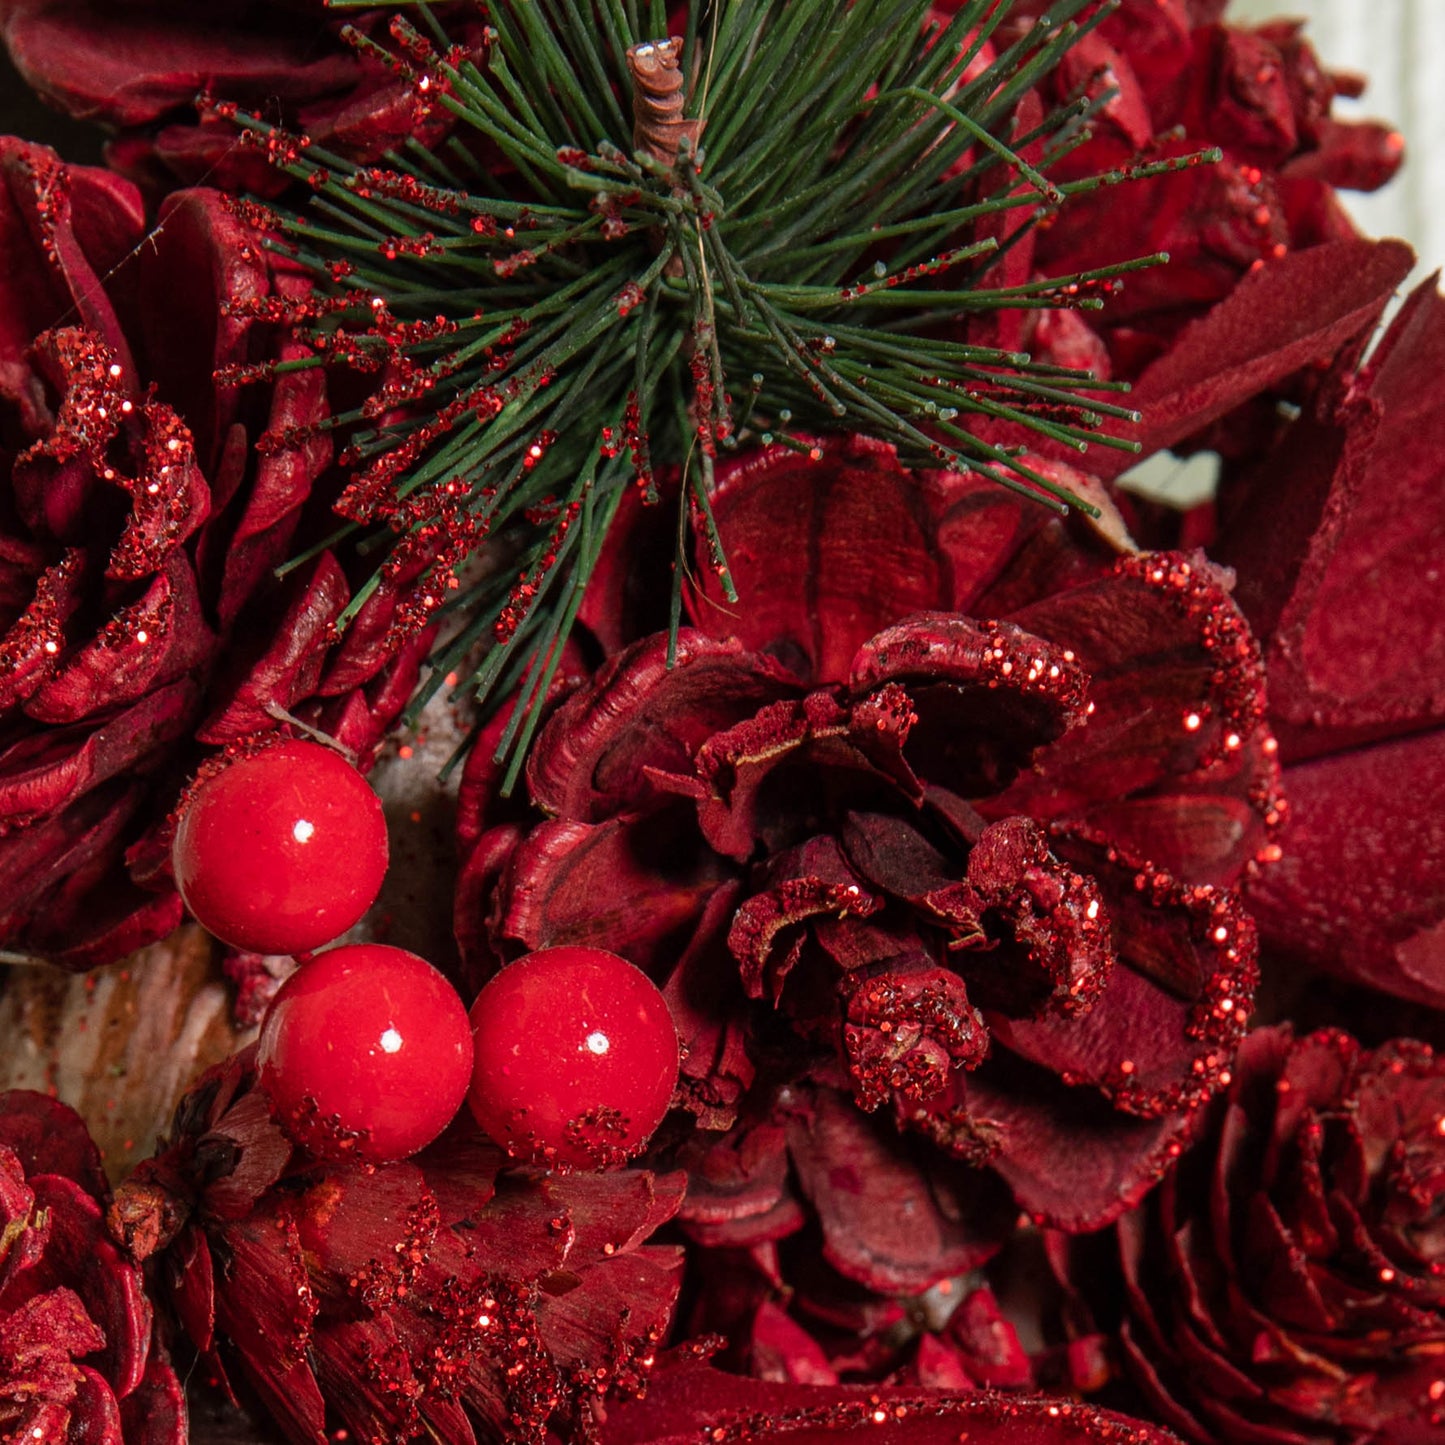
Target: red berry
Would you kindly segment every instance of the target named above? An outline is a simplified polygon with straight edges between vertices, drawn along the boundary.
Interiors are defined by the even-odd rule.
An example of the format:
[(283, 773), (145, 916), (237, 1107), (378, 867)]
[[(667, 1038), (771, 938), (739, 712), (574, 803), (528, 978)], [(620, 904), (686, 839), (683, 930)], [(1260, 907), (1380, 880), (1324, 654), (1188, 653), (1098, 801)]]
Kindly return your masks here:
[(616, 1166), (640, 1151), (667, 1112), (680, 1065), (677, 1033), (665, 999), (644, 973), (620, 957), (594, 947), (564, 946), (535, 952), (503, 968), (481, 991), (471, 1010), (474, 1055), (469, 1104), (482, 1129), (515, 1156), (546, 1164), (588, 1169)]
[(298, 1143), (320, 1158), (362, 1157), (377, 1163), (404, 1158), (429, 1144), (452, 1120), (465, 1098), (471, 1073), (472, 1047), (467, 1012), (451, 983), (425, 960), (397, 947), (359, 943), (328, 950), (299, 967), (280, 987), (262, 1024), (256, 1061), (276, 1119)]
[(199, 922), (232, 947), (264, 954), (291, 954), (310, 951), (336, 938), (357, 922), (377, 896), (388, 864), (388, 843), (382, 804), (361, 774), (334, 750), (312, 742), (287, 740), (239, 758), (196, 784), (183, 809), (172, 850), (174, 872), (186, 905)]

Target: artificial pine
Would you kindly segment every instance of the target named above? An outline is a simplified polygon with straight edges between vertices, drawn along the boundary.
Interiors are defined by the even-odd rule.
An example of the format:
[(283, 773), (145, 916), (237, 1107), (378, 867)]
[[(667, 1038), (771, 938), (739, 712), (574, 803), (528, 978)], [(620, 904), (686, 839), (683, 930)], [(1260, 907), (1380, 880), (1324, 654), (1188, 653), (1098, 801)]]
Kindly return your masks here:
[[(1048, 171), (1084, 138), (1099, 101), (1080, 98), (1024, 129), (1019, 99), (1118, 3), (1063, 0), (969, 75), (1008, 17), (1010, 0), (973, 0), (938, 22), (926, 0), (716, 0), (688, 7), (683, 34), (670, 41), (667, 7), (630, 0), (508, 0), (490, 6), (480, 49), (456, 45), (424, 3), (393, 23), (387, 61), (410, 79), (419, 105), (450, 111), (456, 130), (435, 150), (412, 140), (383, 167), (358, 167), (248, 116), (235, 117), (277, 164), (316, 192), (303, 215), (247, 205), (242, 211), (319, 279), (318, 294), (287, 309), (316, 353), (266, 370), (342, 365), (376, 378), (368, 401), (326, 423), (347, 430), (351, 478), (337, 506), (361, 550), (379, 558), (342, 625), (388, 575), (410, 579), (397, 630), (416, 629), (444, 611), (458, 616), (413, 704), (413, 716), (447, 679), (459, 695), (519, 698), (499, 747), (514, 780), (609, 528), (629, 487), (679, 509), (671, 623), (676, 634), (691, 534), (730, 596), (725, 550), (708, 506), (718, 451), (775, 441), (812, 451), (809, 435), (842, 428), (893, 442), (905, 464), (973, 470), (1059, 510), (1089, 506), (1028, 464), (1024, 446), (984, 439), (1008, 424), (1074, 448), (1135, 445), (1098, 430), (1105, 419), (1138, 419), (1099, 394), (1124, 387), (961, 338), (966, 318), (1005, 308), (1097, 307), (1122, 273), (1168, 259), (1159, 255), (1004, 289), (986, 285), (987, 273), (1023, 230), (988, 224), (1020, 208), (1032, 224), (1083, 191), (1216, 158), (1209, 152), (1055, 185)], [(463, 565), (484, 545), (510, 560), (463, 583)], [(268, 437), (269, 447), (300, 446), (306, 431)]]

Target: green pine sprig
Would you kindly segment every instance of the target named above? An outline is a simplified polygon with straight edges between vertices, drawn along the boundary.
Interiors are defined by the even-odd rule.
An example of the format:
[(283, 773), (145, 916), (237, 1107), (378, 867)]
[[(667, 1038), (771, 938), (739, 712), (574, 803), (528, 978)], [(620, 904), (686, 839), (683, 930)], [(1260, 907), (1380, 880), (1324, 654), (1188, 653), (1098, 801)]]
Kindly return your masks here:
[[(424, 4), (392, 24), (392, 48), (352, 36), (409, 78), (419, 104), (451, 112), (453, 135), (433, 150), (413, 139), (380, 167), (358, 167), (248, 116), (235, 116), (277, 164), (315, 191), (306, 213), (251, 212), (320, 281), (323, 300), (298, 303), (291, 317), (312, 340), (317, 355), (275, 368), (342, 364), (376, 378), (369, 402), (326, 423), (348, 434), (344, 524), (323, 546), (354, 536), (378, 566), (353, 599), (343, 625), (386, 578), (420, 568), (397, 625), (414, 629), (444, 610), (458, 619), (412, 704), (411, 717), (452, 677), (455, 696), (518, 698), (499, 750), (512, 786), (611, 523), (629, 487), (658, 503), (676, 477), (677, 549), (672, 568), (675, 639), (691, 536), (735, 601), (710, 504), (716, 457), (746, 443), (779, 442), (810, 451), (814, 434), (845, 429), (891, 441), (905, 464), (971, 470), (1057, 510), (1093, 508), (1029, 464), (1025, 450), (978, 434), (1000, 422), (1073, 448), (1138, 446), (1099, 431), (1105, 419), (1138, 419), (1098, 394), (1126, 387), (957, 338), (967, 317), (1007, 308), (1098, 307), (1121, 275), (1165, 256), (1003, 289), (986, 284), (1003, 247), (988, 224), (1012, 210), (1036, 221), (1083, 191), (1216, 158), (1209, 153), (1056, 184), (1048, 172), (1085, 137), (1094, 106), (1082, 98), (1018, 134), (1018, 101), (1113, 7), (1094, 0), (1063, 0), (976, 76), (966, 74), (1007, 15), (1007, 0), (970, 0), (947, 25), (927, 24), (927, 0), (722, 0), (690, 6), (682, 49), (683, 93), (659, 145), (634, 146), (635, 90), (628, 49), (667, 37), (665, 6), (628, 0), (509, 0), (491, 6), (481, 54), (456, 47)], [(267, 439), (272, 447), (300, 445), (303, 430)]]

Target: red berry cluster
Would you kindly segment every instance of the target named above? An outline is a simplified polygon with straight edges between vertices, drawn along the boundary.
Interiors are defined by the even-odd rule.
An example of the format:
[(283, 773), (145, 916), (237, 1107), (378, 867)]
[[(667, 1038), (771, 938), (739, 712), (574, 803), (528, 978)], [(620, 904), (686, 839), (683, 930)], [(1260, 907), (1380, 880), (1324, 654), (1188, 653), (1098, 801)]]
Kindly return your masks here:
[(669, 1107), (679, 1064), (678, 1038), (666, 1001), (645, 974), (618, 956), (592, 947), (558, 947), (531, 954), (502, 969), (482, 990), (468, 1013), (452, 984), (426, 960), (399, 948), (369, 942), (319, 949), (358, 922), (379, 893), (389, 860), (386, 826), (380, 802), (361, 774), (336, 752), (317, 743), (287, 739), (234, 759), (195, 782), (182, 811), (173, 846), (173, 867), (183, 898), (196, 919), (228, 945), (255, 952), (295, 954), (300, 965), (278, 991), (262, 1024), (258, 1046), (259, 1077), (276, 1118), (299, 1145), (319, 1158), (392, 1161), (414, 1154), (442, 1133), (466, 1101), (480, 1126), (515, 1157), (551, 1167), (594, 1169), (618, 1165), (641, 1151)]

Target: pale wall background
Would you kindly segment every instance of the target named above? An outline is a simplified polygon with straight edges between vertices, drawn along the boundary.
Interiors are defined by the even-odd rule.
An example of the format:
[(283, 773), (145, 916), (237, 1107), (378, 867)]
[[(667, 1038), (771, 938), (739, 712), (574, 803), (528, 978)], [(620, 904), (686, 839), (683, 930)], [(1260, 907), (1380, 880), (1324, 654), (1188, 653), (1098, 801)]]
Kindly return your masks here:
[(1337, 113), (1343, 117), (1366, 115), (1387, 120), (1406, 137), (1406, 162), (1395, 182), (1373, 195), (1344, 194), (1343, 198), (1361, 227), (1374, 236), (1400, 236), (1414, 245), (1421, 260), (1421, 275), (1445, 265), (1445, 0), (1233, 0), (1227, 18), (1239, 24), (1284, 15), (1306, 19), (1308, 36), (1328, 69), (1355, 71), (1368, 77), (1368, 89), (1359, 101), (1336, 100)]

